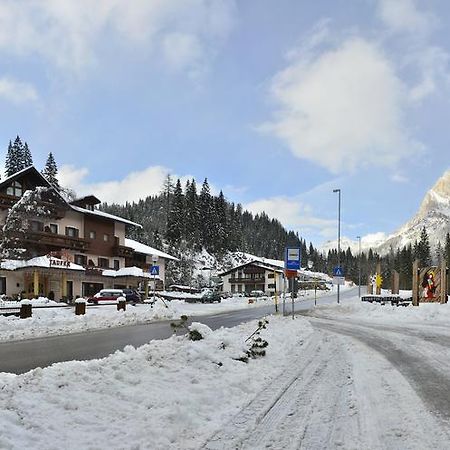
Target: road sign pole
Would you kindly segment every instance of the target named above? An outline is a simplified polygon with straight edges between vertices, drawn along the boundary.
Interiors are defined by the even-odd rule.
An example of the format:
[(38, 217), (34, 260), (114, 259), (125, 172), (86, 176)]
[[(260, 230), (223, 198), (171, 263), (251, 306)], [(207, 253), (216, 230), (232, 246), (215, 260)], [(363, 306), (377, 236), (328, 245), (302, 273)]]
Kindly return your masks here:
[(291, 294), (292, 312), (292, 319), (294, 319), (294, 278), (291, 278)]

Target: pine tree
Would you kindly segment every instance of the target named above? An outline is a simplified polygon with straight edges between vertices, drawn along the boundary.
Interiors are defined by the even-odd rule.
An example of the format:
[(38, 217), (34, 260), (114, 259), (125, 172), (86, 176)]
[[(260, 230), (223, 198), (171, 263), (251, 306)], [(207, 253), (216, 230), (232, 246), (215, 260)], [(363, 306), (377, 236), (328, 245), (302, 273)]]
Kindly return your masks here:
[(227, 220), (227, 213), (226, 202), (222, 191), (220, 191), (219, 196), (215, 199), (214, 204), (215, 230), (214, 247), (215, 253), (220, 254), (218, 255), (224, 254), (227, 249), (227, 244), (229, 237), (229, 224)]
[(28, 146), (27, 142), (25, 142), (23, 146), (22, 155), (23, 160), (22, 161), (23, 168), (25, 168), (29, 167), (33, 165), (33, 162), (31, 152)]
[(15, 160), (15, 173), (24, 169), (25, 168), (24, 161), (24, 150), (25, 152), (24, 146), (18, 134), (13, 144), (13, 152)]
[(166, 238), (170, 246), (175, 247), (179, 246), (184, 235), (184, 201), (182, 189), (180, 180), (178, 178), (173, 195), (170, 212), (169, 211)]
[(185, 228), (186, 238), (187, 244), (191, 247), (199, 248), (200, 232), (199, 228), (200, 224), (200, 214), (199, 207), (196, 184), (194, 179), (193, 178), (191, 182), (186, 182), (185, 197)]
[(13, 147), (10, 139), (9, 143), (5, 162), (5, 173), (6, 177), (8, 177), (12, 175), (16, 172), (15, 167), (15, 161)]
[(201, 244), (208, 250), (212, 250), (213, 246), (213, 231), (214, 227), (213, 222), (213, 205), (208, 182), (206, 177), (202, 185), (202, 186), (199, 198), (199, 208), (201, 217), (200, 221), (201, 239)]
[(431, 265), (431, 253), (428, 235), (424, 226), (421, 231), (420, 239), (417, 245), (417, 257), (419, 260), (419, 267), (425, 267)]
[(56, 162), (51, 151), (48, 155), (45, 166), (41, 173), (51, 185), (57, 189), (59, 189), (60, 188), (57, 176), (58, 171)]

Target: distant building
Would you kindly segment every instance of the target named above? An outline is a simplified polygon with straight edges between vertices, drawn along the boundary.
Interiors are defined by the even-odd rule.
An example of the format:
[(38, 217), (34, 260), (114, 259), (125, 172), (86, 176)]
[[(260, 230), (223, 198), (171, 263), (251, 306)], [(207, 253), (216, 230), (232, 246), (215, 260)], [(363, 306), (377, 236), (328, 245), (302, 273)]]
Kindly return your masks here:
[[(165, 270), (165, 261), (177, 259), (161, 251), (125, 237), (127, 227), (141, 227), (141, 225), (120, 217), (94, 209), (101, 201), (92, 195), (68, 202), (60, 195), (32, 165), (0, 182), (0, 230), (5, 225), (9, 211), (22, 197), (27, 190), (34, 190), (39, 187), (49, 188), (52, 193), (51, 217), (41, 218), (30, 211), (25, 234), (21, 238), (20, 245), (25, 248), (29, 257), (25, 260), (2, 260), (0, 272), (0, 293), (13, 297), (19, 295), (30, 297), (41, 295), (54, 295), (55, 299), (70, 299), (77, 296), (89, 296), (104, 288), (120, 288), (141, 286), (157, 280), (157, 288), (162, 288)], [(159, 267), (159, 275), (155, 278), (148, 273), (154, 261)], [(47, 205), (44, 198), (42, 204)], [(2, 230), (0, 238), (4, 237)]]
[(283, 270), (280, 266), (265, 262), (255, 260), (235, 267), (219, 274), (223, 282), (223, 291), (234, 293), (249, 293), (255, 290), (263, 291), (266, 295), (272, 295), (276, 292), (281, 292), (283, 285)]

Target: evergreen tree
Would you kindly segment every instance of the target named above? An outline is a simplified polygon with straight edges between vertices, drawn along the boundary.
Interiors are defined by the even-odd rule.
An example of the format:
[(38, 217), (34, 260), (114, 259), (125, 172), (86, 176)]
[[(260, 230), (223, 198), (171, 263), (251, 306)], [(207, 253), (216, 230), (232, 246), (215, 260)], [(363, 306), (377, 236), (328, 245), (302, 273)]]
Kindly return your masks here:
[(198, 198), (196, 184), (193, 178), (192, 181), (186, 183), (185, 194), (185, 226), (186, 240), (189, 246), (192, 247), (199, 248), (200, 238), (200, 232), (199, 228), (200, 224), (200, 215)]
[(179, 246), (184, 235), (184, 201), (182, 189), (180, 180), (178, 178), (173, 195), (170, 212), (169, 212), (166, 236), (166, 238), (170, 246), (175, 247)]
[(22, 155), (23, 160), (22, 161), (23, 168), (25, 168), (29, 167), (33, 165), (32, 155), (27, 143), (25, 142), (23, 146)]
[(213, 250), (213, 239), (214, 237), (213, 232), (214, 228), (213, 219), (213, 205), (208, 182), (206, 177), (202, 185), (202, 187), (199, 198), (199, 208), (201, 217), (200, 221), (201, 239), (201, 244), (208, 250)]
[(227, 244), (229, 237), (229, 225), (227, 219), (227, 215), (226, 202), (222, 191), (220, 191), (219, 196), (215, 200), (214, 214), (215, 222), (214, 220), (215, 230), (214, 247), (215, 253), (220, 254), (218, 255), (224, 254), (227, 249)]
[(13, 149), (12, 144), (10, 139), (9, 143), (5, 162), (5, 173), (6, 177), (8, 177), (12, 175), (16, 172), (15, 167), (15, 161)]
[(419, 259), (419, 267), (425, 267), (431, 265), (431, 253), (429, 241), (427, 233), (424, 226), (421, 231), (420, 239), (417, 245), (417, 259)]
[(15, 173), (25, 168), (24, 161), (24, 150), (25, 152), (24, 146), (18, 134), (13, 144), (13, 152), (15, 160), (16, 172), (13, 173)]
[(58, 171), (56, 163), (52, 153), (50, 152), (48, 155), (45, 166), (42, 172), (41, 171), (42, 174), (51, 185), (57, 189), (59, 189), (60, 188), (59, 183), (57, 177), (57, 173)]

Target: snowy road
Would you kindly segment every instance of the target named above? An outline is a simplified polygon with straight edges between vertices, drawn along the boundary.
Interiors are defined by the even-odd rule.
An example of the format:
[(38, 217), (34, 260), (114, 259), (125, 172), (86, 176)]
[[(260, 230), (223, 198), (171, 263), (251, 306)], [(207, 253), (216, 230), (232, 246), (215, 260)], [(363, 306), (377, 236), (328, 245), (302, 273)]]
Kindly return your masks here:
[[(84, 360), (104, 357), (118, 350), (122, 350), (126, 345), (141, 346), (155, 339), (165, 339), (172, 335), (169, 321), (159, 321), (142, 325), (123, 326), (94, 331), (11, 342), (0, 343), (0, 371), (15, 373), (24, 373), (36, 367), (45, 367), (56, 362), (75, 360)], [(222, 327), (232, 327), (244, 322), (265, 316), (274, 312), (273, 305), (251, 308), (200, 316), (188, 315), (192, 320), (204, 323), (214, 330)], [(300, 300), (295, 305), (295, 310), (307, 310), (314, 306), (314, 300)], [(335, 294), (331, 294), (320, 298), (319, 302), (323, 304), (336, 302)], [(342, 292), (341, 297), (344, 301), (354, 295), (357, 288)], [(286, 302), (286, 313), (290, 315), (291, 307), (290, 302)]]
[(300, 356), (292, 360), (283, 377), (286, 381), (282, 387), (263, 391), (223, 428), (205, 443), (204, 448), (214, 450), (230, 448), (249, 449), (269, 448), (274, 449), (316, 449), (333, 448), (356, 449), (404, 449), (447, 448), (450, 441), (450, 337), (447, 329), (434, 326), (413, 327), (363, 324), (350, 320), (338, 318), (308, 318), (315, 331)]

